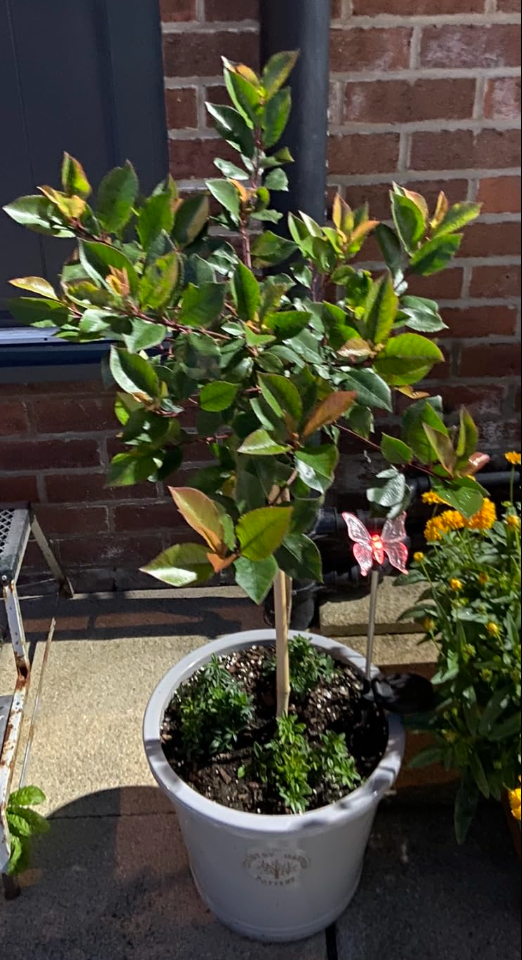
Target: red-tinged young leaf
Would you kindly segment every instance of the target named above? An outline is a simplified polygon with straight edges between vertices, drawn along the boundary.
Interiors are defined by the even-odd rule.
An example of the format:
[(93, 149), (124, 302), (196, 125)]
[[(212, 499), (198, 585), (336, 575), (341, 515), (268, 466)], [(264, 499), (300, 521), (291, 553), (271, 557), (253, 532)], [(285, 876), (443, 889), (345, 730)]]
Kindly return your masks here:
[(17, 288), (34, 293), (40, 296), (54, 300), (59, 300), (54, 289), (49, 282), (42, 278), (36, 277), (26, 277), (9, 281), (11, 285)]
[(222, 521), (223, 509), (214, 501), (198, 490), (190, 488), (174, 488), (170, 487), (169, 490), (180, 512), (187, 523), (199, 534), (203, 537), (213, 552), (222, 555), (226, 549), (225, 538), (225, 529)]
[(91, 193), (92, 189), (84, 169), (80, 163), (68, 153), (64, 153), (62, 168), (62, 186), (65, 193), (69, 196), (76, 196), (87, 199)]
[(208, 582), (213, 575), (213, 570), (208, 558), (208, 550), (202, 544), (181, 544), (168, 549), (147, 565), (141, 568), (142, 572), (147, 573), (159, 580), (177, 588), (200, 585)]
[(457, 461), (456, 455), (451, 438), (425, 423), (424, 429), (430, 443), (437, 456), (439, 461), (446, 471), (452, 476), (454, 472)]
[(316, 408), (305, 427), (302, 436), (306, 439), (325, 427), (337, 422), (353, 405), (357, 398), (357, 393), (352, 391), (340, 391), (330, 395)]

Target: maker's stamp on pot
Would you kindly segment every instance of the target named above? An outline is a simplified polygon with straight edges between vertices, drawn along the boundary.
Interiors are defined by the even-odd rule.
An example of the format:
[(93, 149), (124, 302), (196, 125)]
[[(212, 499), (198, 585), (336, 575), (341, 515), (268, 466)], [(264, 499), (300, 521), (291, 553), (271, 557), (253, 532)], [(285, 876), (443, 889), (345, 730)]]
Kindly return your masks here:
[(252, 851), (243, 862), (244, 867), (251, 877), (266, 886), (279, 887), (288, 887), (296, 884), (304, 871), (310, 867), (310, 861), (306, 854), (300, 850), (292, 851), (262, 850), (264, 851)]

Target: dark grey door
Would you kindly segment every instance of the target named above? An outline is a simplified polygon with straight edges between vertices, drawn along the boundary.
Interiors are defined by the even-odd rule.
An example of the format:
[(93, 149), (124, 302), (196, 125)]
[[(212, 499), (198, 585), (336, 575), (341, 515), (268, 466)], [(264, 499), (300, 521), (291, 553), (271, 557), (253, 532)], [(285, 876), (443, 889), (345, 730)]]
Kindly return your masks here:
[[(167, 174), (168, 164), (159, 3), (154, 0), (0, 0), (0, 206), (21, 195), (35, 192), (38, 185), (58, 186), (61, 157), (65, 149), (79, 158), (95, 185), (110, 167), (132, 159), (145, 189), (150, 188)], [(23, 275), (54, 276), (66, 255), (66, 242), (39, 238), (0, 213), (0, 323), (2, 316), (1, 299), (10, 295), (7, 279)]]

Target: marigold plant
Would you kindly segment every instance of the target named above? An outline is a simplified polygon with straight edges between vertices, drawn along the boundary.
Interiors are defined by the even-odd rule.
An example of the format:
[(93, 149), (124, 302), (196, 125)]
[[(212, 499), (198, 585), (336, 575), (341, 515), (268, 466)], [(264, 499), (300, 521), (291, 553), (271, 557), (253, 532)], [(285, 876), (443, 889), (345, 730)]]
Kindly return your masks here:
[[(437, 707), (433, 713), (415, 720), (416, 729), (433, 732), (435, 743), (416, 758), (413, 765), (419, 768), (437, 762), (461, 772), (462, 779), (456, 806), (456, 830), (459, 841), (463, 842), (473, 819), (480, 794), (500, 800), (506, 791), (513, 791), (517, 785), (521, 763), (521, 562), (520, 507), (511, 501), (505, 504), (500, 517), (493, 502), (486, 500), (480, 512), (470, 519), (446, 510), (428, 523), (426, 534), (431, 547), (426, 553), (416, 553), (408, 583), (426, 583), (427, 588), (418, 605), (403, 614), (403, 618), (413, 616), (424, 625), (427, 640), (434, 641), (439, 649), (438, 672), (434, 682), (437, 690)], [(514, 813), (521, 808), (514, 803)]]

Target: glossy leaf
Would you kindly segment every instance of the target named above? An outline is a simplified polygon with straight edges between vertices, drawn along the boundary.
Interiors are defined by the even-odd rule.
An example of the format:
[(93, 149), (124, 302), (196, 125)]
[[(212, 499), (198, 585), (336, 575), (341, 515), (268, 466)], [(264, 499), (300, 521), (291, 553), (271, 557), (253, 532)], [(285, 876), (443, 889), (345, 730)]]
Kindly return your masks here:
[(96, 214), (103, 228), (109, 233), (117, 233), (123, 229), (129, 221), (132, 215), (133, 208), (137, 198), (139, 186), (136, 173), (131, 163), (127, 162), (125, 166), (116, 168), (106, 175), (101, 184), (98, 192)]
[[(123, 340), (128, 351), (132, 353), (138, 353), (144, 350), (150, 349), (162, 343), (166, 335), (166, 328), (161, 324), (152, 323), (138, 319), (132, 320), (132, 333), (123, 335)], [(94, 314), (96, 311), (87, 311), (82, 320), (80, 328), (86, 331), (95, 332), (95, 324), (91, 322), (88, 328), (85, 322), (87, 313)], [(98, 315), (101, 321), (104, 315)]]
[(470, 479), (465, 478), (456, 480), (451, 484), (445, 484), (433, 483), (433, 489), (447, 505), (452, 507), (468, 519), (470, 519), (479, 512), (483, 504), (485, 492), (483, 487), (476, 482)]
[(136, 227), (140, 242), (146, 251), (153, 243), (163, 232), (170, 234), (174, 224), (174, 215), (171, 198), (168, 194), (156, 194), (147, 199), (141, 209)]
[(238, 393), (239, 385), (227, 383), (222, 381), (218, 381), (214, 383), (208, 384), (202, 389), (200, 397), (200, 403), (203, 410), (210, 412), (221, 412), (229, 409), (232, 405)]
[(410, 252), (414, 250), (425, 235), (427, 223), (418, 204), (408, 197), (397, 193), (392, 193), (392, 207), (394, 223), (398, 234), (406, 251)]
[(391, 333), (397, 314), (399, 301), (390, 275), (386, 275), (373, 284), (367, 300), (364, 322), (365, 326), (365, 337), (376, 344), (385, 343)]
[(239, 220), (240, 210), (240, 196), (235, 186), (229, 180), (211, 180), (207, 182), (207, 187), (216, 200), (230, 213), (235, 220)]
[(253, 602), (259, 605), (264, 602), (272, 587), (278, 571), (278, 566), (274, 557), (270, 556), (264, 560), (256, 562), (242, 557), (234, 563), (236, 582)]
[(160, 382), (158, 376), (151, 363), (139, 355), (132, 354), (125, 350), (112, 347), (110, 357), (110, 369), (115, 381), (121, 389), (131, 394), (144, 394), (148, 397), (155, 398), (160, 396)]
[(357, 393), (349, 391), (341, 391), (331, 394), (323, 400), (312, 414), (303, 431), (303, 439), (310, 437), (318, 431), (336, 422), (352, 407), (357, 398)]
[(367, 490), (367, 497), (369, 502), (388, 510), (396, 508), (395, 514), (398, 515), (397, 511), (402, 512), (407, 492), (407, 485), (405, 475), (399, 472), (396, 468), (392, 469), (379, 474), (375, 481), (375, 485)]
[(9, 805), (13, 805), (17, 807), (30, 807), (39, 806), (45, 803), (47, 798), (43, 791), (39, 788), (34, 786), (26, 786), (11, 793), (9, 799)]
[(235, 306), (238, 314), (241, 319), (245, 321), (250, 321), (255, 319), (260, 306), (261, 296), (259, 284), (251, 270), (240, 261), (233, 278), (231, 288)]
[(96, 282), (104, 284), (110, 288), (109, 279), (116, 275), (123, 279), (123, 283), (128, 283), (129, 292), (132, 297), (138, 293), (139, 279), (135, 269), (130, 260), (116, 247), (97, 241), (81, 241), (79, 245), (80, 262), (88, 275)]
[(271, 98), (275, 94), (283, 87), (296, 65), (299, 55), (299, 51), (282, 51), (277, 53), (269, 60), (264, 69), (262, 77), (262, 81), (265, 92), (267, 98)]
[(92, 189), (82, 165), (73, 157), (69, 154), (65, 152), (62, 165), (62, 186), (65, 193), (69, 196), (78, 196), (84, 199), (88, 198), (92, 192)]
[(223, 551), (225, 544), (225, 529), (223, 523), (223, 510), (217, 503), (200, 491), (192, 488), (171, 488), (170, 492), (178, 509), (185, 520), (199, 535), (203, 537), (214, 552), (219, 554)]
[(264, 134), (263, 139), (266, 150), (274, 147), (280, 140), (285, 130), (289, 120), (292, 104), (292, 100), (290, 88), (285, 88), (276, 93), (266, 104), (262, 119), (262, 125)]
[(460, 428), (457, 448), (456, 452), (459, 460), (466, 464), (472, 455), (476, 451), (479, 438), (479, 431), (470, 413), (466, 408), (462, 408), (460, 412)]
[(399, 439), (385, 434), (384, 434), (381, 441), (381, 451), (386, 460), (395, 465), (405, 465), (410, 464), (413, 458), (413, 452), (409, 446)]
[(137, 452), (117, 454), (110, 463), (107, 479), (107, 487), (120, 487), (131, 486), (146, 481), (155, 473), (157, 466), (155, 459), (150, 455), (143, 455)]
[(375, 235), (379, 244), (386, 264), (394, 277), (402, 270), (404, 256), (401, 244), (397, 235), (390, 227), (385, 224), (380, 224), (376, 229)]
[(258, 115), (258, 110), (261, 100), (261, 93), (258, 79), (255, 75), (247, 77), (233, 64), (223, 58), (225, 67), (224, 76), (227, 89), (230, 97), (235, 107), (250, 125), (256, 123)]
[(220, 317), (224, 307), (226, 288), (225, 284), (205, 283), (197, 287), (193, 284), (189, 284), (184, 294), (178, 318), (180, 324), (191, 327), (211, 327)]
[(457, 459), (451, 438), (427, 424), (424, 424), (424, 430), (439, 461), (446, 471), (451, 475), (453, 475)]
[(434, 301), (419, 297), (405, 296), (400, 302), (400, 310), (398, 321), (418, 332), (430, 333), (434, 333), (448, 328), (441, 316), (439, 311), (438, 304)]
[(289, 258), (297, 249), (297, 245), (277, 235), (270, 231), (266, 231), (256, 239), (252, 246), (252, 253), (255, 260), (255, 266), (261, 268), (278, 265)]
[(177, 252), (172, 252), (154, 262), (147, 267), (140, 283), (140, 299), (142, 306), (156, 310), (160, 310), (169, 303), (178, 283), (180, 272), (179, 258)]
[(398, 386), (412, 384), (422, 380), (431, 370), (436, 363), (443, 362), (444, 357), (439, 347), (431, 341), (417, 334), (403, 334), (390, 339), (375, 361), (375, 369), (386, 381), (390, 386)]
[(269, 173), (265, 179), (265, 186), (272, 191), (287, 192), (289, 189), (289, 182), (287, 173), (281, 169), (275, 169)]
[(242, 557), (255, 562), (263, 561), (272, 556), (281, 545), (288, 532), (293, 511), (291, 507), (266, 507), (248, 513), (241, 518), (236, 528), (236, 532), (240, 545)]
[(339, 461), (339, 454), (337, 448), (333, 445), (324, 445), (317, 448), (300, 451), (296, 454), (296, 466), (300, 478), (306, 486), (321, 493), (326, 493), (333, 482), (336, 468)]
[(304, 534), (290, 533), (278, 551), (276, 557), (279, 567), (289, 576), (297, 580), (303, 580), (312, 579), (317, 582), (322, 582), (322, 563), (321, 554), (315, 542)]
[(207, 103), (207, 109), (211, 116), (214, 126), (222, 138), (247, 158), (253, 158), (255, 148), (253, 131), (242, 115), (233, 107), (215, 105)]
[(180, 544), (165, 551), (147, 565), (141, 568), (143, 572), (147, 573), (161, 581), (175, 587), (185, 587), (205, 584), (213, 575), (214, 571), (208, 560), (208, 549), (198, 544)]
[(38, 298), (34, 298), (16, 297), (18, 298), (9, 299), (5, 302), (13, 317), (18, 321), (25, 324), (32, 325), (44, 321), (49, 321), (52, 326), (59, 326), (66, 322), (69, 316), (68, 309), (60, 302), (54, 299), (50, 300)]
[(300, 395), (295, 385), (287, 378), (278, 375), (260, 374), (258, 380), (264, 398), (275, 413), (282, 420), (288, 418), (295, 430), (303, 414), (303, 407)]
[(354, 368), (344, 374), (343, 387), (355, 392), (357, 396), (357, 401), (360, 405), (385, 410), (391, 412), (393, 408), (391, 390), (388, 384), (373, 370), (369, 368)]
[(462, 234), (438, 237), (428, 242), (419, 249), (411, 260), (410, 269), (412, 273), (423, 276), (429, 276), (440, 272), (445, 269), (454, 257), (460, 248), (463, 238)]
[(26, 277), (9, 281), (11, 285), (17, 288), (34, 293), (45, 298), (57, 300), (58, 299), (54, 289), (50, 283), (43, 278), (35, 277)]
[(311, 317), (310, 313), (303, 311), (292, 310), (271, 314), (265, 317), (263, 322), (265, 327), (276, 335), (281, 340), (289, 340), (299, 335), (302, 331), (308, 327)]
[(176, 211), (175, 219), (172, 236), (178, 245), (184, 248), (193, 243), (203, 232), (208, 224), (209, 216), (209, 198), (205, 195), (191, 197), (183, 201)]
[(238, 452), (245, 455), (262, 457), (275, 456), (289, 452), (291, 448), (287, 445), (283, 445), (279, 443), (264, 429), (260, 429), (248, 436), (240, 447)]
[(434, 452), (424, 430), (424, 424), (428, 424), (440, 432), (449, 434), (441, 416), (442, 406), (440, 399), (434, 398), (427, 398), (409, 406), (403, 417), (403, 440), (412, 448), (415, 455), (421, 463), (428, 464), (434, 461)]
[(30, 229), (34, 232), (48, 236), (60, 237), (65, 238), (74, 236), (73, 232), (65, 225), (54, 222), (51, 218), (52, 206), (45, 196), (26, 196), (12, 202), (3, 207), (4, 212), (17, 223)]
[(434, 231), (434, 237), (440, 237), (455, 233), (474, 221), (480, 216), (482, 208), (482, 204), (471, 202), (463, 202), (455, 205), (447, 212), (444, 218)]

